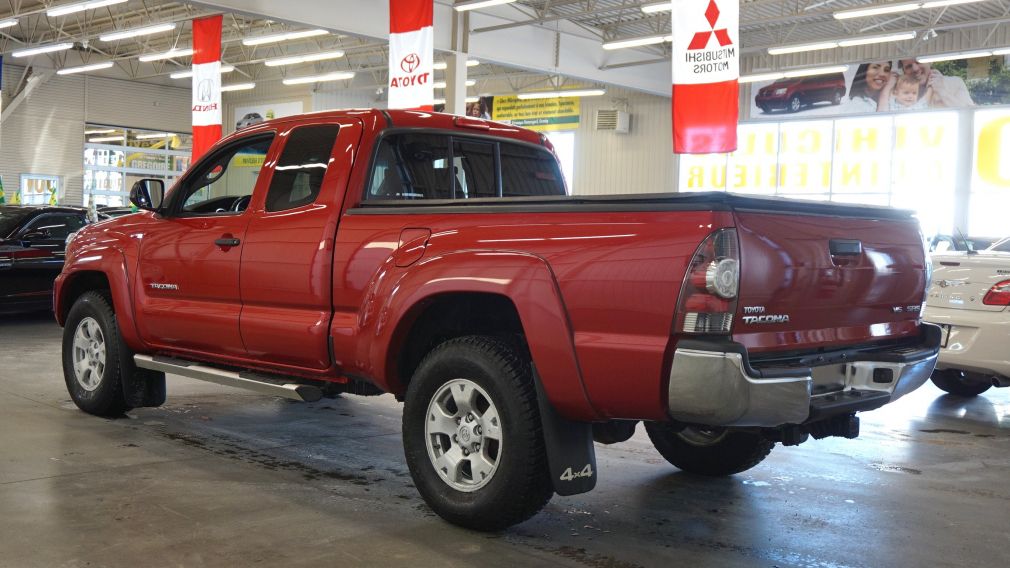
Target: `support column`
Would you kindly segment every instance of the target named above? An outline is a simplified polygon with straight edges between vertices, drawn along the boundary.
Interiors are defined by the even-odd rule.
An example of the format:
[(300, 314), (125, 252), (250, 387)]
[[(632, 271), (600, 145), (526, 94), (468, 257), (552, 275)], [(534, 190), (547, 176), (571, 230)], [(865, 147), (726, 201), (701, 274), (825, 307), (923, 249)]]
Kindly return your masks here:
[(446, 101), (445, 112), (457, 115), (465, 115), (466, 105), (466, 94), (467, 69), (466, 62), (468, 56), (464, 53), (454, 52), (446, 58), (447, 67), (445, 76), (446, 80), (446, 88), (444, 92)]
[(958, 150), (955, 163), (956, 163), (953, 214), (953, 234), (957, 235), (958, 230), (962, 231), (966, 236), (970, 234), (969, 219), (969, 210), (974, 153), (974, 112), (970, 110), (959, 110), (959, 114), (957, 138), (958, 142)]

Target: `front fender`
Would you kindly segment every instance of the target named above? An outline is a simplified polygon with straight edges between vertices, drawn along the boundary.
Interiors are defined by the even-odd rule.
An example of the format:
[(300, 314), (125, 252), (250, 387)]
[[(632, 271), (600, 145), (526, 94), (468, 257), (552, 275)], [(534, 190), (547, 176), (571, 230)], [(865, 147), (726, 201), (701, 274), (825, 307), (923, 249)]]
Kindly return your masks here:
[(373, 281), (360, 314), (357, 352), (368, 366), (367, 375), (385, 380), (385, 389), (399, 394), (404, 390), (394, 367), (397, 333), (403, 323), (409, 324), (425, 301), (439, 295), (454, 293), (487, 293), (505, 296), (516, 307), (536, 369), (549, 400), (564, 417), (575, 420), (592, 420), (601, 417), (591, 404), (583, 384), (573, 341), (573, 333), (561, 293), (549, 264), (538, 256), (523, 252), (461, 251), (427, 258), (405, 269), (386, 263)]

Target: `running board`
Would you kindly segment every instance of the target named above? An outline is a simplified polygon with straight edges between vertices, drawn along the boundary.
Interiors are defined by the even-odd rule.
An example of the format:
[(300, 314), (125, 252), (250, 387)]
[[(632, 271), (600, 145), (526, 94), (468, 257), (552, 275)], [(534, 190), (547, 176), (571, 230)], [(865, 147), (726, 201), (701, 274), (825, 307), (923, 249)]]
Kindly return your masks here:
[(184, 360), (162, 357), (154, 357), (138, 354), (134, 356), (135, 364), (141, 368), (184, 376), (188, 378), (255, 391), (263, 394), (277, 396), (304, 402), (314, 402), (322, 399), (322, 391), (317, 387), (309, 385), (291, 384), (278, 384), (247, 378), (246, 373), (233, 372)]

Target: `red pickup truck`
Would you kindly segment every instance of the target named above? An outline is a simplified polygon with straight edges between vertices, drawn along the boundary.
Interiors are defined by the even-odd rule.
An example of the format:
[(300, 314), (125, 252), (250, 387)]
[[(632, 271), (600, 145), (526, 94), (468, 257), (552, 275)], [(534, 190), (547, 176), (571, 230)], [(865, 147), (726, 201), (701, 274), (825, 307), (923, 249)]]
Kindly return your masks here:
[(858, 435), (856, 412), (877, 408), (919, 387), (933, 370), (941, 334), (919, 318), (929, 273), (917, 222), (906, 211), (716, 194), (569, 196), (549, 142), (538, 133), (478, 119), (411, 111), (350, 110), (312, 114), (260, 123), (222, 140), (167, 192), (155, 179), (136, 182), (131, 198), (145, 212), (88, 226), (73, 238), (54, 292), (55, 314), (64, 331), (63, 361), (66, 384), (75, 403), (86, 412), (104, 416), (165, 402), (165, 372), (310, 401), (339, 394), (393, 394), (404, 403), (402, 440), (408, 465), (420, 494), (439, 515), (456, 524), (488, 531), (532, 517), (555, 494), (568, 495), (592, 489), (597, 475), (593, 441), (612, 443), (628, 440), (641, 420), (660, 454), (682, 470), (709, 475), (731, 475), (758, 464), (777, 442), (792, 446), (812, 437)]

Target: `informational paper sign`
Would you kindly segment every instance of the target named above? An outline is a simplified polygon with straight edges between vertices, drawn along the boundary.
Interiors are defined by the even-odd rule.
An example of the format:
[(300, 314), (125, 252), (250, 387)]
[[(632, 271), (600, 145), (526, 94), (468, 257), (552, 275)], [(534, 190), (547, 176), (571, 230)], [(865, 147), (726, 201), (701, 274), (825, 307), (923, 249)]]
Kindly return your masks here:
[(578, 129), (580, 122), (581, 112), (580, 97), (566, 97), (542, 99), (521, 100), (513, 96), (494, 97), (492, 108), (491, 119), (540, 132)]

